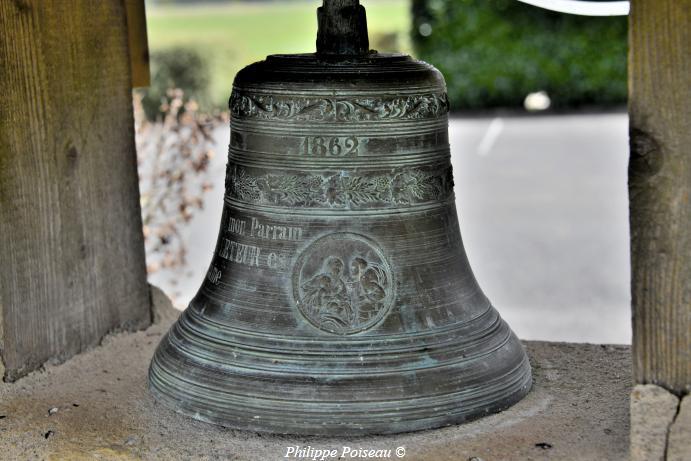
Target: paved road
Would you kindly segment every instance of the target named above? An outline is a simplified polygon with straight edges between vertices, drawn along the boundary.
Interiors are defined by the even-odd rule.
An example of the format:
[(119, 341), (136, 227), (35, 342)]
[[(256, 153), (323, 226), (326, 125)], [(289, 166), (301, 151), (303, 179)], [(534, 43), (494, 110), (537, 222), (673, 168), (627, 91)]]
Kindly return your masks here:
[[(450, 123), (450, 131), (458, 210), (465, 247), (477, 278), (485, 292), (520, 337), (526, 339), (604, 343), (630, 343), (628, 220), (626, 177), (627, 155), (627, 118), (625, 114), (488, 118), (453, 118)], [(151, 280), (167, 291), (180, 293), (177, 300), (184, 305), (193, 296), (204, 275), (215, 245), (221, 213), (225, 161), (224, 154), (214, 158), (213, 173), (214, 189), (207, 198), (205, 210), (183, 231), (189, 242), (189, 267), (179, 274), (176, 285), (172, 285), (168, 277), (155, 276)], [(218, 153), (224, 153), (229, 137), (228, 129), (217, 132)]]

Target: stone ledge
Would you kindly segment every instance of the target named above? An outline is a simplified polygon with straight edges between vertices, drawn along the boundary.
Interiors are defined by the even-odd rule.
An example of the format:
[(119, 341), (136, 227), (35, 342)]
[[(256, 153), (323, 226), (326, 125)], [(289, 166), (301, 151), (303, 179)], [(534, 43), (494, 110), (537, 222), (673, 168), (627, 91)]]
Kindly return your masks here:
[(668, 461), (683, 461), (691, 458), (691, 395), (686, 395), (681, 401), (677, 410), (675, 418), (669, 429), (667, 448)]
[(630, 401), (631, 422), (630, 445), (630, 461), (685, 461), (691, 458), (691, 396), (687, 395), (681, 399), (660, 386), (649, 384), (635, 386), (631, 392)]
[(656, 385), (647, 384), (645, 385), (636, 385), (633, 389), (630, 396), (631, 431), (630, 436), (630, 461), (663, 461), (666, 457), (668, 434), (677, 412), (679, 399), (668, 391)]
[[(165, 409), (152, 399), (146, 389), (147, 368), (155, 347), (172, 322), (170, 310), (163, 308), (156, 324), (142, 332), (112, 335), (99, 347), (59, 365), (32, 374), (15, 383), (0, 383), (0, 444), (3, 459), (194, 459), (283, 460), (288, 446), (339, 449), (344, 447), (393, 450), (391, 459), (395, 459), (395, 448), (403, 446), (406, 450), (405, 459), (442, 461), (533, 459), (576, 460), (627, 459), (629, 437), (630, 349), (625, 346), (525, 342), (534, 371), (534, 388), (527, 397), (509, 410), (468, 424), (429, 431), (398, 435), (347, 439), (270, 436), (225, 429), (192, 420)], [(153, 299), (161, 306), (165, 301), (154, 292)]]

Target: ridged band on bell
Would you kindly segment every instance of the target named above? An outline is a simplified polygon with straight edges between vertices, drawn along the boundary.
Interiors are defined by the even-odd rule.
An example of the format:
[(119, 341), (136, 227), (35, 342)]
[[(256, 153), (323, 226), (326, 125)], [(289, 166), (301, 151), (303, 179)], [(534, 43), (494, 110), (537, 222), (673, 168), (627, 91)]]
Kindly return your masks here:
[(506, 408), (524, 396), (531, 386), (530, 368), (523, 347), (481, 291), (468, 264), (460, 234), (454, 198), (447, 129), (448, 106), (443, 78), (433, 67), (406, 56), (371, 53), (340, 56), (329, 54), (271, 56), (242, 70), (236, 78), (230, 104), (232, 116), (225, 200), (218, 241), (207, 276), (195, 298), (160, 344), (150, 368), (150, 387), (157, 399), (173, 409), (202, 420), (236, 428), (283, 433), (338, 435), (398, 432), (430, 428), (461, 422)]

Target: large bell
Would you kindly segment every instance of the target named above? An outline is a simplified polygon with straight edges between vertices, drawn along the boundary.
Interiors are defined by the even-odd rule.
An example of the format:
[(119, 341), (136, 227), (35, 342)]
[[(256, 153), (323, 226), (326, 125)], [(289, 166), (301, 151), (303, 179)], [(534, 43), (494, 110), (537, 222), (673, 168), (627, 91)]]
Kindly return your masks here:
[(160, 344), (150, 367), (150, 389), (159, 402), (194, 418), (234, 428), (280, 433), (346, 435), (411, 431), (458, 423), (505, 409), (522, 398), (531, 386), (530, 365), (519, 341), (480, 290), (465, 256), (456, 213), (447, 129), (448, 102), (442, 75), (431, 66), (404, 55), (381, 54), (368, 49), (364, 8), (355, 0), (326, 0), (318, 12), (319, 28), (317, 54), (273, 55), (238, 72), (230, 99), (231, 131), (224, 210), (216, 249), (207, 275), (197, 295)]

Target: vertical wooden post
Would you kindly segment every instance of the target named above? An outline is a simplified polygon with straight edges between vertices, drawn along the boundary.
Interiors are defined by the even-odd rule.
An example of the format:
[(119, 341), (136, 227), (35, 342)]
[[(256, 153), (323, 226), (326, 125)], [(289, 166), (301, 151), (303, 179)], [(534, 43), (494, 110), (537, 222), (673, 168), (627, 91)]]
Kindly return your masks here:
[(145, 87), (150, 85), (149, 51), (148, 46), (146, 22), (145, 5), (144, 0), (125, 0), (128, 35), (128, 44), (130, 56), (132, 83), (132, 87)]
[(6, 380), (13, 380), (51, 360), (62, 360), (98, 343), (110, 330), (143, 328), (150, 323), (149, 294), (146, 278), (133, 128), (130, 61), (124, 1), (54, 0), (0, 1), (0, 86), (3, 90), (0, 107), (0, 354)]
[(691, 79), (691, 37), (689, 25), (691, 21), (691, 0), (632, 0), (629, 24), (629, 100), (631, 153), (629, 176), (632, 275), (633, 338), (634, 376), (637, 383), (657, 384), (679, 395), (691, 391), (691, 200)]

